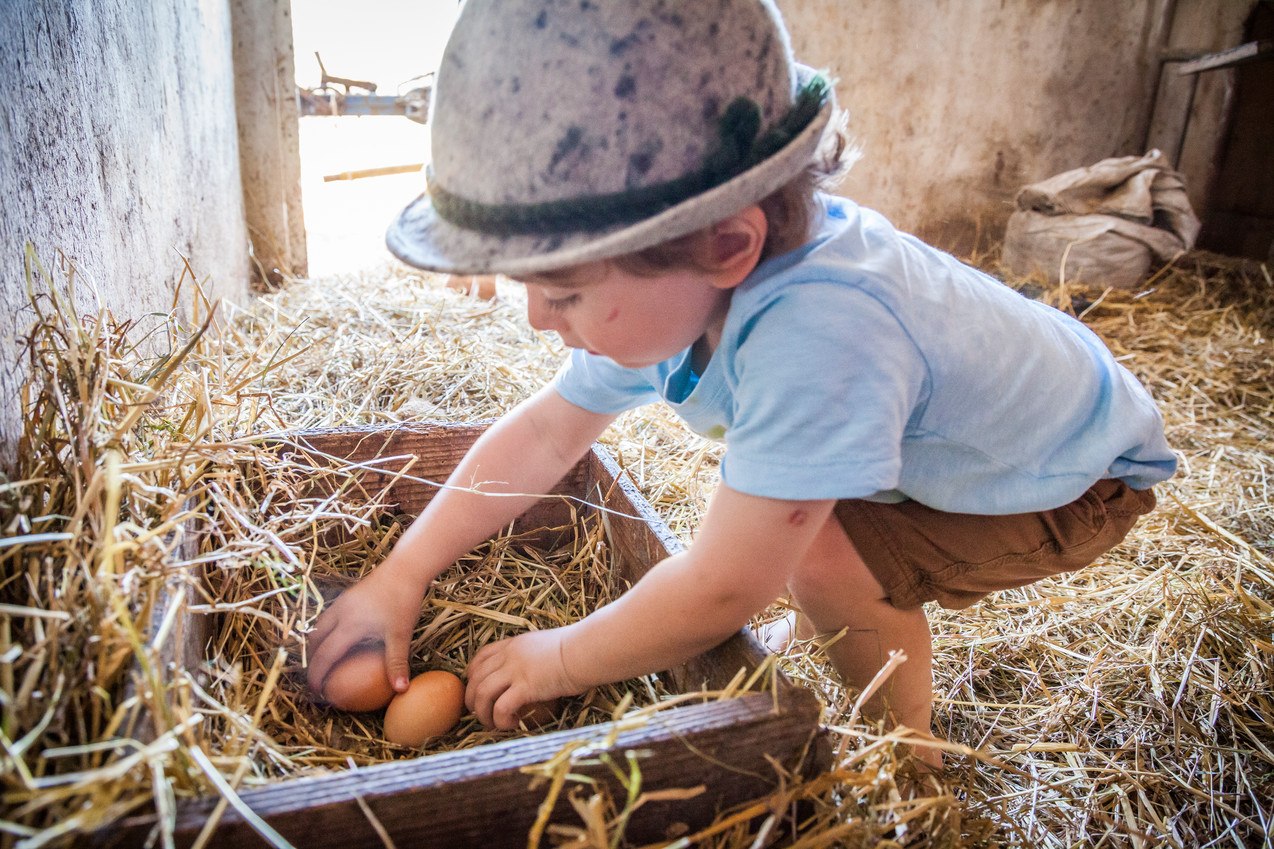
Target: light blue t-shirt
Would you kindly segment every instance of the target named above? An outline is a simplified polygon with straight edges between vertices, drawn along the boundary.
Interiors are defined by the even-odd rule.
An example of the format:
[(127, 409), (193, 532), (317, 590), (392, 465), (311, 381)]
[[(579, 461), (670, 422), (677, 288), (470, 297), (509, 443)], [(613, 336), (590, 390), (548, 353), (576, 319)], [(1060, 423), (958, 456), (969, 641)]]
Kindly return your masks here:
[(654, 366), (627, 370), (608, 359), (576, 349), (554, 380), (563, 398), (593, 412), (615, 413), (663, 398), (697, 433), (726, 441), (721, 473), (724, 483), (743, 493), (782, 499), (909, 498), (950, 513), (1004, 514), (1049, 509), (1070, 502), (1101, 478), (1120, 478), (1140, 490), (1171, 477), (1177, 462), (1165, 440), (1161, 415), (1144, 387), (1116, 361), (1096, 335), (1072, 317), (1021, 295), (988, 276), (892, 227), (882, 216), (840, 198), (823, 195), (821, 232), (806, 246), (761, 264), (733, 293), (720, 344), (701, 375), (692, 372), (690, 350)]

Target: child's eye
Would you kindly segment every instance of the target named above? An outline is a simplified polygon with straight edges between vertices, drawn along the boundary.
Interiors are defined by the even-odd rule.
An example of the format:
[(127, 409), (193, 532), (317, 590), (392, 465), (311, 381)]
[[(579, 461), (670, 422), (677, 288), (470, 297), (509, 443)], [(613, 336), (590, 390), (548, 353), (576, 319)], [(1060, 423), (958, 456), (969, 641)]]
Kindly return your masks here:
[(551, 311), (558, 312), (563, 310), (574, 303), (578, 302), (579, 298), (579, 294), (573, 294), (566, 297), (558, 299), (545, 299), (545, 305)]

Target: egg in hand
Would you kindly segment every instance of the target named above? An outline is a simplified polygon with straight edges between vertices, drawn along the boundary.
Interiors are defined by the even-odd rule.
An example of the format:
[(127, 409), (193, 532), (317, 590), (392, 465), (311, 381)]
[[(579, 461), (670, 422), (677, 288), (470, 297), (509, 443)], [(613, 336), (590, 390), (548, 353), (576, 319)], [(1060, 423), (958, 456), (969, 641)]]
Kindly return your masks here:
[(441, 670), (429, 670), (413, 678), (407, 690), (392, 697), (384, 717), (384, 735), (387, 740), (400, 745), (418, 747), (430, 738), (444, 734), (458, 723), (465, 710), (464, 697), (465, 685), (457, 675)]
[(384, 649), (381, 645), (354, 647), (331, 669), (322, 683), (320, 694), (324, 700), (333, 706), (350, 712), (364, 712), (378, 710), (386, 706), (394, 696), (394, 691), (390, 682), (385, 662)]

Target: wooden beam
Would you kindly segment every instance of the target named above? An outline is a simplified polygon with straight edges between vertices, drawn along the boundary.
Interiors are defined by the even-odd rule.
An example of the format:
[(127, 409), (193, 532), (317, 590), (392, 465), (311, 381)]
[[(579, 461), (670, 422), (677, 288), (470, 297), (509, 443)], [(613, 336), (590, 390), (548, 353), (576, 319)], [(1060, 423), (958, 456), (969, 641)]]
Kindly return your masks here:
[(301, 196), (298, 112), (291, 23), (291, 0), (230, 0), (236, 108), (244, 214), (252, 249), (253, 276), (258, 288), (271, 289), (292, 277), (305, 277), (309, 271)]
[(1181, 75), (1196, 74), (1203, 71), (1227, 68), (1259, 60), (1274, 55), (1274, 38), (1249, 42), (1226, 50), (1204, 54), (1183, 62), (1177, 72)]

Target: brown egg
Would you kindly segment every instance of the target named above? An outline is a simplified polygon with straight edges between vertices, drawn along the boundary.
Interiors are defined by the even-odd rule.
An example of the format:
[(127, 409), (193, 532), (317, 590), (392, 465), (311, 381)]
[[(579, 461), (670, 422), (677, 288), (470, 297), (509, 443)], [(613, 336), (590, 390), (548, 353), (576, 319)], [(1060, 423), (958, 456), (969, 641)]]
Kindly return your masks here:
[(332, 705), (349, 712), (363, 712), (381, 709), (389, 703), (394, 694), (386, 669), (383, 646), (378, 645), (353, 649), (329, 672), (323, 684), (322, 698)]
[(539, 728), (557, 720), (562, 708), (562, 702), (559, 698), (552, 700), (532, 703), (523, 707), (518, 715), (519, 721), (529, 729)]
[(419, 746), (429, 738), (444, 734), (457, 724), (465, 710), (464, 699), (465, 685), (455, 674), (441, 670), (431, 670), (413, 678), (407, 690), (394, 696), (385, 713), (384, 735), (387, 740), (405, 746)]

